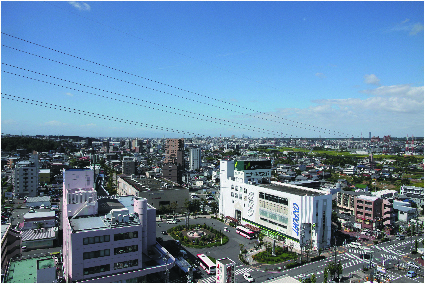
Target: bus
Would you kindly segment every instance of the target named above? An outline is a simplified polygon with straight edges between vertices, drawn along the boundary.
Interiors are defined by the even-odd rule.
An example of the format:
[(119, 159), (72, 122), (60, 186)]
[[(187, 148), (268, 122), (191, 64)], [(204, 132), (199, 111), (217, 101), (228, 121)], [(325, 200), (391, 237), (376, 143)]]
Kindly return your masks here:
[(216, 272), (216, 266), (215, 262), (214, 262), (204, 254), (197, 254), (197, 256), (200, 262), (200, 266), (209, 274), (215, 274)]
[(255, 233), (247, 228), (246, 228), (242, 226), (238, 226), (237, 228), (236, 226), (236, 233), (237, 233), (243, 236), (248, 239), (252, 239), (255, 238)]

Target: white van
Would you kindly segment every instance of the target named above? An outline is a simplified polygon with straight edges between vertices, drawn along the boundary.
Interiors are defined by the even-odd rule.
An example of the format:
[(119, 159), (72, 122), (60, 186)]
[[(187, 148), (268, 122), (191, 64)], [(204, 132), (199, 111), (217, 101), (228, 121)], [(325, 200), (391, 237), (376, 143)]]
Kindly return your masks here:
[(363, 246), (361, 244), (356, 242), (351, 242), (353, 243), (349, 243), (348, 246), (354, 248), (360, 248)]

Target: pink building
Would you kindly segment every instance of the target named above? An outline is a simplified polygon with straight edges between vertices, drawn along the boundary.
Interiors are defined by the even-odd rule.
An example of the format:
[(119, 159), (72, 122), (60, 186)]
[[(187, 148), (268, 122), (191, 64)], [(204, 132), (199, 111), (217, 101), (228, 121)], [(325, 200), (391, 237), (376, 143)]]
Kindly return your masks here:
[(175, 259), (162, 247), (156, 241), (156, 209), (147, 204), (147, 199), (128, 196), (117, 199), (106, 197), (98, 198), (93, 186), (94, 176), (93, 170), (87, 169), (72, 169), (64, 171), (63, 206), (63, 245), (64, 275), (68, 282), (142, 282), (146, 275), (159, 272), (163, 275), (165, 271), (173, 267)]
[(382, 211), (383, 205), (382, 207), (383, 199), (373, 196), (360, 195), (355, 198), (355, 210), (356, 222), (361, 224), (363, 229), (367, 229), (374, 230), (382, 227)]

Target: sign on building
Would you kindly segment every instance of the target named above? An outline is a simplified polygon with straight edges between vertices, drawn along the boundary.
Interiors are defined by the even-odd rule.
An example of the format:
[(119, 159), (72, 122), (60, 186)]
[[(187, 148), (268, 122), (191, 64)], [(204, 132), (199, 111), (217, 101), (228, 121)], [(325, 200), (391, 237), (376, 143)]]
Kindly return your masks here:
[(228, 258), (224, 258), (216, 260), (216, 283), (235, 283), (235, 262)]

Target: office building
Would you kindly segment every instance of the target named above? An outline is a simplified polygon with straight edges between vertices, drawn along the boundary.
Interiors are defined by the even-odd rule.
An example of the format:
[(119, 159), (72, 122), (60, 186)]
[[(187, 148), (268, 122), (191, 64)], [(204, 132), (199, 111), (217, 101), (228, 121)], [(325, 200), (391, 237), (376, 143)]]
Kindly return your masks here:
[(331, 245), (331, 226), (332, 196), (323, 191), (300, 186), (283, 184), (278, 182), (270, 182), (271, 172), (271, 162), (267, 160), (220, 160), (220, 201), (219, 212), (224, 217), (231, 217), (243, 224), (249, 224), (259, 229), (268, 236), (285, 241), (286, 246), (293, 246), (296, 250), (308, 245), (314, 249), (322, 249)]
[(131, 175), (136, 174), (136, 163), (135, 158), (131, 157), (124, 157), (122, 163), (122, 173), (126, 175)]
[(163, 274), (174, 265), (174, 258), (162, 247), (156, 241), (156, 209), (149, 205), (146, 199), (129, 196), (116, 199), (108, 197), (97, 198), (97, 194), (93, 187), (93, 170), (86, 169), (82, 170), (64, 170), (63, 207), (63, 244), (64, 276), (68, 282), (146, 282), (145, 276), (154, 273)]
[(190, 148), (189, 151), (189, 166), (191, 171), (200, 169), (201, 167), (201, 149), (199, 148)]

